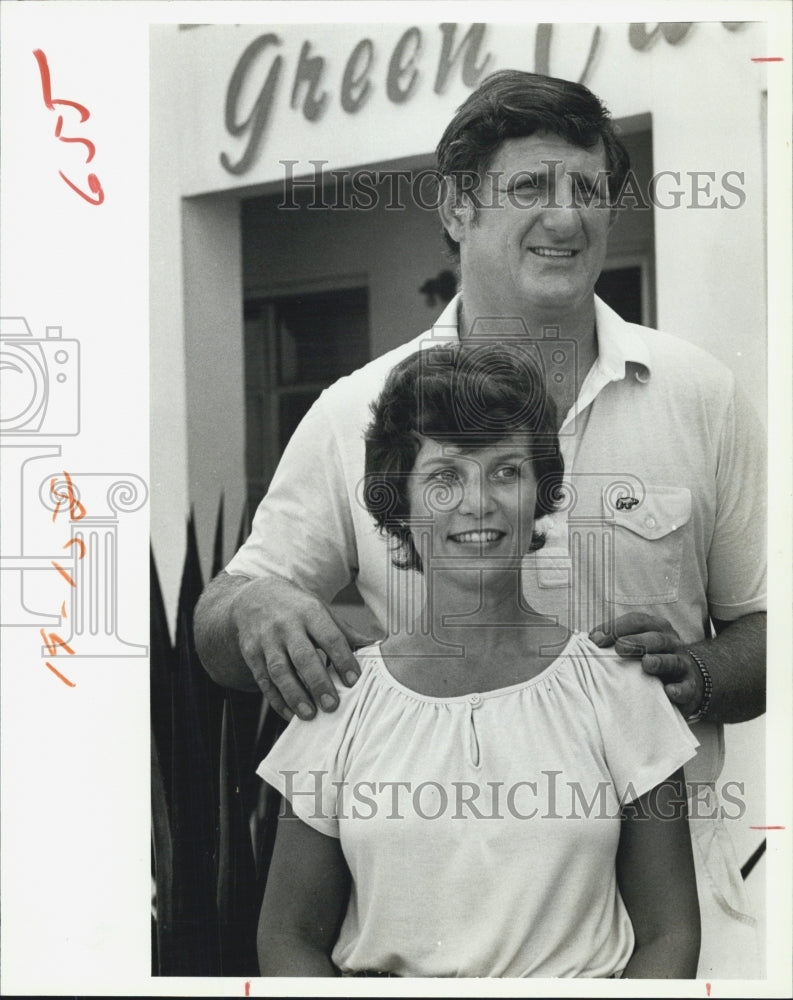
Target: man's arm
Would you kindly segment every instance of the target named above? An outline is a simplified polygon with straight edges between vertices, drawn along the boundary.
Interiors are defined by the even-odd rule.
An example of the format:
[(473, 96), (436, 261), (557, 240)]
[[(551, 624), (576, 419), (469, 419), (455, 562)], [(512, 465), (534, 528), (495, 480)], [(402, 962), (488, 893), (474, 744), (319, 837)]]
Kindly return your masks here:
[(636, 935), (634, 951), (623, 973), (623, 978), (695, 978), (700, 946), (700, 919), (693, 859), (685, 805), (684, 780), (682, 769), (634, 803), (625, 807), (617, 860), (617, 875), (620, 891)]
[(231, 575), (223, 571), (208, 584), (198, 602), (195, 613), (195, 638), (197, 651), (205, 668), (212, 678), (221, 685), (247, 691), (261, 690), (274, 709), (287, 719), (295, 712), (307, 720), (315, 714), (315, 703), (327, 711), (335, 710), (339, 699), (326, 665), (327, 657), (347, 686), (354, 684), (361, 671), (351, 649), (371, 641), (332, 613), (319, 599), (280, 577), (271, 576), (254, 579)]
[(631, 613), (621, 616), (607, 632), (602, 625), (589, 635), (597, 645), (603, 647), (613, 645), (620, 656), (641, 658), (644, 671), (660, 678), (671, 702), (677, 705), (686, 719), (697, 712), (702, 704), (705, 688), (702, 673), (696, 661), (687, 651), (692, 650), (703, 662), (712, 680), (712, 693), (705, 718), (711, 722), (736, 723), (753, 719), (765, 712), (766, 690), (766, 612), (756, 612), (732, 621), (713, 620), (717, 635), (712, 639), (686, 645), (666, 620), (642, 613)]

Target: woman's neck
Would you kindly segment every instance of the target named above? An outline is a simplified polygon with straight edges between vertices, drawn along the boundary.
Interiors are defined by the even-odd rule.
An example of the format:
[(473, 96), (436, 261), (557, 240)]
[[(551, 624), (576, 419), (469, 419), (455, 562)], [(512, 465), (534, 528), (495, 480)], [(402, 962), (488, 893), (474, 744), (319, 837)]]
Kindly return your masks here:
[(425, 569), (427, 595), (420, 632), (424, 638), (424, 644), (462, 646), (471, 651), (499, 648), (503, 645), (513, 646), (526, 640), (525, 630), (531, 626), (550, 625), (550, 621), (532, 610), (522, 598), (520, 568), (498, 569), (439, 567), (430, 564)]

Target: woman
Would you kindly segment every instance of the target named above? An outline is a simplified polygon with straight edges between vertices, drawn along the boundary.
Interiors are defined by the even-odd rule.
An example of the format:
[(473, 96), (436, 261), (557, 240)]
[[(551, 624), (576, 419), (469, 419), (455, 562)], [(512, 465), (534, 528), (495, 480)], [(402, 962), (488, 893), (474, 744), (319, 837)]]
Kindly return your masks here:
[(534, 521), (553, 511), (563, 473), (553, 413), (531, 359), (515, 347), (490, 346), (486, 351), (444, 346), (412, 355), (393, 370), (377, 403), (367, 439), (365, 501), (379, 528), (389, 534), (394, 565), (421, 571), (427, 601), (416, 623), (393, 623), (384, 642), (359, 651), (362, 675), (354, 688), (341, 690), (339, 709), (305, 724), (294, 719), (258, 772), (286, 797), (289, 813), (281, 817), (259, 925), (260, 968), (263, 975), (513, 976), (682, 978), (695, 976), (699, 945), (699, 917), (681, 769), (698, 744), (655, 680), (526, 606), (520, 587), (521, 557), (542, 542)]

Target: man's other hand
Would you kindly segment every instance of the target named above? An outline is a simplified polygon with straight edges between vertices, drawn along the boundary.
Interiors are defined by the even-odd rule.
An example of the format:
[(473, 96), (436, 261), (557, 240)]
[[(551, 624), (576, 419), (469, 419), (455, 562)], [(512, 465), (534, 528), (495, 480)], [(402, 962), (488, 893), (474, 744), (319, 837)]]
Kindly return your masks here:
[(591, 631), (589, 637), (598, 646), (602, 648), (613, 646), (618, 655), (629, 658), (641, 658), (641, 664), (644, 671), (659, 678), (670, 701), (677, 706), (685, 718), (695, 713), (701, 704), (704, 690), (704, 684), (697, 664), (684, 647), (678, 634), (668, 621), (662, 618), (639, 612), (631, 612), (620, 617), (610, 624), (601, 625)]

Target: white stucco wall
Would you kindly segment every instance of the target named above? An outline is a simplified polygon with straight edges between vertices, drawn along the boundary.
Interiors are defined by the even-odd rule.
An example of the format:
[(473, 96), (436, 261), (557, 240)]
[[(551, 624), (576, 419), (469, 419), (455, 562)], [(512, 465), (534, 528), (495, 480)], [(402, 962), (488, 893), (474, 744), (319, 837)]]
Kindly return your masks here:
[[(283, 159), (297, 160), (294, 173), (312, 174), (311, 159), (324, 159), (329, 169), (416, 156), (425, 162), (453, 110), (468, 93), (456, 66), (442, 95), (434, 91), (443, 34), (438, 24), (416, 23), (421, 40), (415, 89), (408, 100), (397, 105), (384, 94), (389, 61), (410, 23), (365, 25), (347, 24), (208, 25), (180, 31), (175, 25), (155, 29), (152, 51), (152, 402), (155, 427), (169, 428), (167, 435), (155, 430), (152, 457), (153, 482), (164, 487), (152, 502), (154, 547), (170, 593), (182, 549), (184, 520), (190, 503), (195, 503), (205, 564), (221, 477), (226, 491), (242, 472), (239, 366), (234, 326), (240, 330), (239, 301), (233, 299), (239, 255), (232, 228), (215, 235), (211, 224), (190, 240), (197, 213), (217, 211), (228, 222), (232, 208), (210, 209), (203, 198), (186, 210), (184, 233), (177, 221), (178, 197), (224, 191), (233, 199), (284, 179)], [(766, 51), (765, 25), (749, 23), (732, 30), (717, 22), (695, 24), (676, 46), (659, 35), (643, 52), (630, 47), (626, 23), (601, 24), (586, 83), (606, 101), (616, 118), (652, 113), (654, 169), (680, 173), (681, 207), (655, 211), (658, 326), (700, 343), (733, 368), (765, 419), (766, 349), (761, 107), (766, 68), (751, 62), (753, 54)], [(268, 33), (278, 37), (255, 60), (238, 97), (237, 120), (248, 116), (277, 55), (281, 59), (268, 122), (256, 157), (244, 175), (232, 176), (220, 163), (221, 152), (237, 163), (249, 138), (229, 136), (223, 121), (228, 82), (242, 52), (254, 39)], [(391, 324), (404, 323), (406, 337), (419, 325), (386, 272), (398, 275), (415, 245), (412, 227), (433, 228), (427, 219), (408, 221), (382, 274), (371, 264), (374, 353), (394, 339)], [(511, 66), (535, 68), (539, 30), (536, 24), (492, 24), (485, 29), (478, 61), (489, 55), (488, 70)], [(549, 66), (553, 73), (578, 77), (586, 62), (596, 25), (555, 25), (550, 35)], [(344, 67), (354, 47), (366, 37), (372, 40), (371, 97), (354, 115), (342, 110), (339, 97)], [(301, 44), (325, 60), (319, 94), (326, 94), (326, 111), (312, 122), (301, 111), (305, 87), (291, 100)], [(192, 374), (175, 377), (186, 351), (209, 361), (215, 351), (224, 363), (213, 369), (212, 388)], [(342, 238), (326, 253), (328, 274), (353, 265)], [(698, 196), (692, 194), (691, 171), (714, 173), (711, 189)], [(696, 208), (722, 196), (740, 208)], [(206, 418), (209, 388), (224, 405)], [(364, 241), (376, 259), (377, 221)], [(741, 188), (739, 197), (724, 189), (723, 175), (730, 170), (732, 184)], [(273, 224), (290, 243), (288, 217)], [(227, 532), (239, 515), (227, 499)], [(186, 262), (198, 281), (182, 287)], [(198, 299), (209, 288), (209, 317)], [(454, 38), (458, 46), (468, 27), (460, 24)], [(671, 199), (671, 179), (658, 189)], [(189, 384), (201, 395), (191, 402)]]

